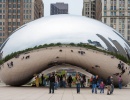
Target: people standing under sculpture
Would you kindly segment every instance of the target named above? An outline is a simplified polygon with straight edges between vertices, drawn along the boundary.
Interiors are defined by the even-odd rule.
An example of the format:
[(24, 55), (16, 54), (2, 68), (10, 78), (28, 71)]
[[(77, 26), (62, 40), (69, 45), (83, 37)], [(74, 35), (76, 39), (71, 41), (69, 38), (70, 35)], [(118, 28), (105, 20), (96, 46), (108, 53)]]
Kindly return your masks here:
[(35, 77), (35, 81), (36, 87), (39, 87), (39, 78), (37, 74)]
[(53, 94), (54, 92), (54, 90), (55, 78), (54, 74), (51, 74), (49, 78), (50, 83), (49, 88), (49, 93), (51, 93), (51, 89)]
[(63, 78), (63, 87), (66, 88), (66, 77), (64, 73)]
[(94, 93), (97, 94), (97, 84), (98, 76), (93, 76), (92, 87), (92, 93), (96, 92)]
[(60, 79), (60, 87), (63, 87), (63, 76), (61, 74)]
[(44, 82), (45, 78), (43, 73), (41, 76), (41, 86), (45, 86)]
[(80, 93), (80, 78), (79, 74), (76, 74), (76, 83), (77, 93)]
[(103, 81), (100, 83), (100, 93), (104, 93), (104, 89), (105, 85)]
[(55, 89), (56, 91), (58, 87), (58, 76), (59, 75), (55, 74), (55, 87), (54, 85)]
[(122, 80), (121, 76), (122, 75), (118, 76), (118, 81), (119, 89), (122, 89)]
[(68, 84), (68, 85), (71, 89), (71, 85), (73, 80), (70, 74), (67, 80)]
[(91, 76), (90, 81), (90, 88), (92, 88), (93, 76)]
[(82, 74), (80, 82), (81, 84), (81, 88), (84, 88), (84, 81), (83, 76)]
[(111, 86), (112, 82), (111, 83), (110, 75), (107, 79), (107, 95), (110, 95)]
[(113, 78), (111, 75), (110, 79), (111, 77), (111, 85), (110, 94), (113, 94), (114, 89), (114, 85)]

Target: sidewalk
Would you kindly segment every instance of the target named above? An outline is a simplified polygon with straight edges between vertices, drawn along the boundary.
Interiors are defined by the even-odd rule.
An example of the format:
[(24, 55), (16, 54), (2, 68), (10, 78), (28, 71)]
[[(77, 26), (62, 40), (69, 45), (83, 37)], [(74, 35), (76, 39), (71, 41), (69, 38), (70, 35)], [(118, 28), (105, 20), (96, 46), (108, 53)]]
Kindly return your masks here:
[(69, 89), (71, 88), (64, 89), (64, 88), (56, 90), (54, 94), (48, 94), (49, 90), (48, 88), (44, 88), (40, 87), (41, 88), (31, 87), (14, 87), (4, 86), (0, 86), (0, 100), (129, 100), (130, 98), (130, 88), (123, 88), (122, 90), (116, 89), (114, 90), (114, 94), (112, 95), (106, 95), (106, 91), (107, 91), (105, 88), (105, 92), (104, 94), (100, 94), (98, 89), (98, 94), (93, 94), (91, 93), (91, 89), (87, 88), (83, 89), (82, 88), (80, 94), (78, 94), (77, 95), (76, 90), (75, 88)]

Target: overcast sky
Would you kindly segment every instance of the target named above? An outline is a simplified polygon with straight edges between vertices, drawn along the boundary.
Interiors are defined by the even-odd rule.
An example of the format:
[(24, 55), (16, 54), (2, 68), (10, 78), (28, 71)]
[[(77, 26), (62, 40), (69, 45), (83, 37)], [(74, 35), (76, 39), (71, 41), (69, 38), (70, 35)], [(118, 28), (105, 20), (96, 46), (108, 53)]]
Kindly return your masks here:
[(76, 15), (82, 15), (83, 1), (84, 0), (43, 0), (44, 4), (44, 16), (49, 16), (50, 14), (50, 3), (52, 3), (61, 2), (68, 3), (69, 9), (69, 14)]

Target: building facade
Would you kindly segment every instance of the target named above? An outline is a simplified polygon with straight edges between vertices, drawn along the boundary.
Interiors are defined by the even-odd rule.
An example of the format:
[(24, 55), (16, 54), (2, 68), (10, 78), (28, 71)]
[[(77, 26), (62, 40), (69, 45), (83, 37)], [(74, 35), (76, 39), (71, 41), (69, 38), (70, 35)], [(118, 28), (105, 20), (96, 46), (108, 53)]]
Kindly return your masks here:
[(102, 21), (108, 25), (112, 27), (122, 34), (129, 42), (130, 44), (130, 0), (102, 0)]
[(83, 0), (83, 6), (82, 15), (85, 16), (89, 17), (99, 20), (103, 19), (102, 18), (102, 4), (101, 0)]
[(0, 0), (0, 46), (6, 38), (11, 35), (13, 31), (22, 25), (36, 19), (41, 17), (43, 16), (43, 12), (44, 6), (42, 0)]
[(50, 15), (61, 14), (68, 14), (68, 4), (64, 3), (53, 3), (52, 5), (51, 3), (50, 10)]

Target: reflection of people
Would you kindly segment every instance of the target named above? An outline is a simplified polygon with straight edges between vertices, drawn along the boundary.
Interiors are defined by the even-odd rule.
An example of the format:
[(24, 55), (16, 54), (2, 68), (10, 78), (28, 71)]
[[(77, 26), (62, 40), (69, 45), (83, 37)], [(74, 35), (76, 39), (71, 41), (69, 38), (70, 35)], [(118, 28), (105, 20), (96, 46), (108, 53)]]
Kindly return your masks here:
[(35, 78), (36, 87), (39, 87), (39, 78), (37, 74)]

